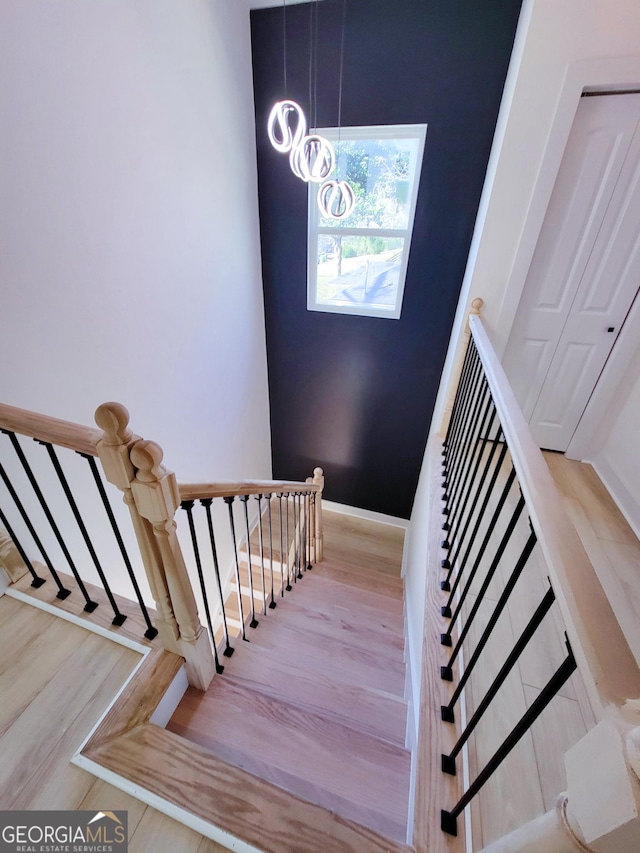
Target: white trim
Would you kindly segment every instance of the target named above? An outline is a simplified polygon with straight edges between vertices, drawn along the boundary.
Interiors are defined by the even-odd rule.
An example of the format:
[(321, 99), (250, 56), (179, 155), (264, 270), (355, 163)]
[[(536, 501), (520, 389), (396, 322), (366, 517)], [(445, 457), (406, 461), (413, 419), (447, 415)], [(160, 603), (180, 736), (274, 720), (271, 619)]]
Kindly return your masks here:
[(173, 715), (189, 686), (185, 667), (182, 666), (172, 681), (150, 718), (149, 722), (162, 728), (166, 728), (166, 726)]
[(10, 586), (11, 581), (7, 573), (4, 568), (0, 567), (0, 598), (6, 593)]
[(396, 517), (373, 511), (341, 504), (330, 501), (322, 498), (322, 509), (328, 511), (372, 521), (405, 529), (409, 529), (410, 524), (409, 520)]
[(582, 415), (565, 453), (568, 458), (579, 460), (598, 454), (604, 444), (628, 397), (629, 392), (640, 375), (640, 347), (638, 343), (640, 339), (640, 295), (637, 294)]
[[(427, 124), (422, 124), (319, 128), (315, 131), (335, 144), (339, 141), (391, 139), (389, 140), (416, 139), (418, 143), (415, 171), (411, 187), (406, 228), (390, 229), (372, 227), (344, 228), (337, 223), (335, 228), (320, 226), (317, 199), (319, 184), (309, 183), (308, 202), (307, 262), (307, 310), (328, 313), (334, 313), (390, 319), (400, 319), (403, 297), (412, 238), (419, 185), (423, 166)], [(396, 237), (404, 241), (395, 304), (389, 307), (327, 303), (317, 301), (317, 235), (324, 234), (335, 234), (389, 237)]]
[(598, 454), (591, 462), (593, 467), (638, 538), (640, 539), (640, 506), (611, 465), (602, 454)]
[(187, 826), (202, 835), (215, 841), (226, 849), (241, 853), (260, 853), (259, 849), (252, 846), (202, 819), (107, 769), (82, 755), (77, 754), (70, 759), (73, 764), (143, 802), (160, 812)]
[(42, 610), (114, 642), (146, 656), (151, 651), (150, 647), (124, 636), (119, 635), (101, 626), (97, 625), (48, 603), (41, 601), (18, 590), (10, 588), (6, 590), (6, 595)]

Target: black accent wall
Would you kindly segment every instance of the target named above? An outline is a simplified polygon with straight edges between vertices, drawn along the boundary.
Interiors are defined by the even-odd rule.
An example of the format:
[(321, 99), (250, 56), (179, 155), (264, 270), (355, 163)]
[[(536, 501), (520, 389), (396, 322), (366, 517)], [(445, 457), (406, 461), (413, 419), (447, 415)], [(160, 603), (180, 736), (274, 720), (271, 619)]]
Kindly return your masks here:
[[(342, 117), (343, 126), (427, 123), (426, 144), (401, 319), (395, 320), (312, 312), (306, 309), (307, 187), (291, 173), (286, 155), (278, 154), (267, 141), (266, 124), (271, 105), (283, 96), (283, 8), (256, 10), (251, 13), (257, 132), (259, 193), (271, 417), (273, 473), (276, 478), (305, 479), (317, 464), (325, 470), (327, 499), (404, 518), (409, 518), (466, 262), (520, 8), (518, 0), (347, 0)], [(323, 0), (318, 6), (317, 126), (336, 126), (342, 0)], [(286, 5), (288, 95), (309, 111), (309, 29), (311, 4)]]

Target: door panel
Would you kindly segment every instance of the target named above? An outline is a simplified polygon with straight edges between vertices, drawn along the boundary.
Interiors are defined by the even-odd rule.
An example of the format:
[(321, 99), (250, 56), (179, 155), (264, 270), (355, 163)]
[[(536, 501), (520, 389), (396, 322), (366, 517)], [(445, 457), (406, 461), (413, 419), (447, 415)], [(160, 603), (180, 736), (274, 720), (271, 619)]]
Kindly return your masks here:
[[(640, 244), (640, 94), (582, 99), (575, 120), (530, 269), (503, 362), (524, 413), (540, 446), (561, 450), (566, 449), (638, 287), (640, 276), (637, 266)], [(606, 332), (613, 325), (615, 333)]]

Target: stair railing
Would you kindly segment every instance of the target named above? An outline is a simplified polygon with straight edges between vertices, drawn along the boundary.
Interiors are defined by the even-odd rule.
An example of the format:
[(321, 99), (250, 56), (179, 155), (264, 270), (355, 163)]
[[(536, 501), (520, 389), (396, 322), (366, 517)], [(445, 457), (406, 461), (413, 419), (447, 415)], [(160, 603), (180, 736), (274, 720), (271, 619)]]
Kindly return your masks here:
[[(609, 738), (615, 763), (626, 750), (624, 728), (635, 745), (640, 737), (628, 734), (629, 725), (640, 722), (637, 710), (618, 711), (630, 697), (640, 697), (640, 671), (573, 526), (566, 515), (547, 466), (529, 430), (479, 316), (480, 301), (476, 300), (469, 321), (470, 338), (463, 361), (443, 447), (442, 566), (446, 573), (440, 585), (447, 597), (440, 610), (446, 621), (440, 643), (451, 650), (440, 677), (456, 685), (449, 703), (440, 709), (443, 722), (454, 724), (461, 696), (500, 619), (504, 618), (511, 595), (531, 562), (534, 551), (543, 557), (550, 585), (539, 601), (532, 601), (529, 618), (511, 650), (506, 651), (501, 667), (450, 752), (441, 757), (442, 772), (455, 775), (458, 757), (485, 715), (491, 715), (497, 693), (529, 644), (535, 641), (538, 629), (554, 604), (559, 608), (566, 629), (564, 657), (541, 692), (457, 801), (441, 811), (441, 829), (456, 836), (458, 818), (575, 670), (579, 666), (592, 706), (599, 717), (615, 715), (618, 722), (594, 740), (591, 732), (575, 749), (584, 775), (588, 760)], [(508, 847), (497, 841), (494, 852), (568, 849), (543, 843), (561, 818), (555, 817), (515, 834)], [(471, 645), (471, 632), (491, 582), (502, 571), (505, 584), (477, 640)], [(576, 793), (576, 807), (586, 815), (583, 792)], [(464, 642), (468, 657), (463, 668), (458, 666)], [(615, 778), (633, 784), (617, 766)], [(632, 822), (621, 818), (627, 832)], [(637, 839), (640, 834), (636, 811)], [(589, 769), (593, 779), (598, 770)], [(541, 840), (538, 848), (531, 839)]]
[[(55, 600), (62, 601), (81, 595), (84, 613), (93, 613), (104, 596), (106, 607), (113, 611), (112, 626), (120, 628), (128, 618), (122, 600), (113, 590), (103, 552), (106, 539), (116, 547), (109, 559), (114, 558), (124, 566), (133, 595), (144, 624), (144, 637), (151, 641), (158, 633), (142, 595), (132, 562), (96, 462), (101, 434), (98, 430), (5, 405), (0, 405), (0, 525), (0, 563), (13, 585), (28, 577), (34, 590), (51, 580), (56, 588)], [(93, 563), (92, 584), (84, 568)], [(93, 501), (92, 518), (86, 513), (87, 503)]]
[[(236, 578), (243, 638), (248, 627), (257, 625), (255, 602), (259, 592), (263, 614), (276, 605), (276, 591), (283, 595), (322, 555), (321, 496), (323, 484), (322, 470), (316, 469), (313, 481), (305, 483), (270, 481), (178, 486), (175, 475), (164, 467), (162, 448), (131, 433), (128, 411), (119, 403), (105, 403), (95, 411), (98, 430), (0, 404), (0, 429), (6, 440), (0, 447), (0, 562), (16, 595), (23, 594), (16, 587), (29, 582), (36, 590), (49, 580), (58, 589), (54, 599), (62, 601), (79, 592), (87, 614), (95, 611), (104, 595), (114, 613), (112, 626), (123, 626), (129, 601), (113, 591), (103, 550), (104, 532), (94, 537), (95, 519), (84, 512), (88, 500), (87, 485), (73, 468), (73, 461), (85, 467), (107, 526), (125, 566), (146, 627), (145, 637), (152, 640), (157, 634), (164, 648), (183, 657), (189, 684), (205, 691), (220, 666), (216, 638), (218, 609), (222, 615), (224, 652), (231, 650), (225, 607), (225, 594), (217, 561), (211, 506), (219, 496), (228, 507), (231, 530), (239, 519), (245, 531), (234, 543)], [(121, 491), (130, 516), (144, 572), (156, 609), (154, 613), (147, 608), (134, 567), (138, 554), (131, 558), (96, 461), (100, 460), (105, 479)], [(196, 499), (203, 505), (207, 516), (217, 589), (216, 604), (211, 606), (192, 511)], [(188, 513), (199, 585), (209, 632), (200, 622), (197, 603), (178, 536), (176, 514), (181, 505)], [(259, 590), (254, 589), (254, 571), (246, 574), (250, 590), (248, 621), (245, 625), (240, 574), (241, 548), (246, 548), (248, 566), (252, 565), (251, 536), (255, 520), (251, 511), (255, 498), (258, 529)], [(272, 517), (272, 500), (286, 509), (286, 526), (274, 531)], [(95, 585), (86, 578), (87, 554), (93, 564)], [(27, 440), (32, 438), (45, 449), (38, 459)], [(278, 531), (281, 557), (275, 559)], [(274, 576), (274, 570), (281, 572), (282, 584)]]
[[(261, 619), (267, 615), (322, 557), (321, 499), (324, 482), (322, 471), (319, 467), (305, 483), (273, 480), (179, 485), (180, 504), (188, 520), (190, 544), (199, 581), (199, 594), (206, 615), (217, 673), (223, 672), (221, 657), (230, 657), (234, 652), (234, 633), (242, 640), (248, 640), (250, 630), (257, 628)], [(198, 520), (196, 502), (200, 504), (200, 524)]]

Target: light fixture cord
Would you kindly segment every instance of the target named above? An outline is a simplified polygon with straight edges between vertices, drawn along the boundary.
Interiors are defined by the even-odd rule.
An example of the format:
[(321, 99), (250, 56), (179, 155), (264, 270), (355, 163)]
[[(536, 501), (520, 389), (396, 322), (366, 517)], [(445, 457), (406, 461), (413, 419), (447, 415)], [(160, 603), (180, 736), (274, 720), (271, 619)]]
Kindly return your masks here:
[(338, 179), (340, 176), (340, 160), (341, 128), (342, 103), (343, 81), (344, 57), (344, 53), (346, 21), (346, 0), (343, 0), (342, 30), (341, 35), (340, 63), (339, 78), (338, 118), (338, 150), (337, 154), (338, 174)]
[(286, 27), (286, 0), (283, 0), (283, 14), (282, 18), (283, 30), (283, 67), (284, 89), (284, 97), (286, 100), (287, 94), (287, 50)]

